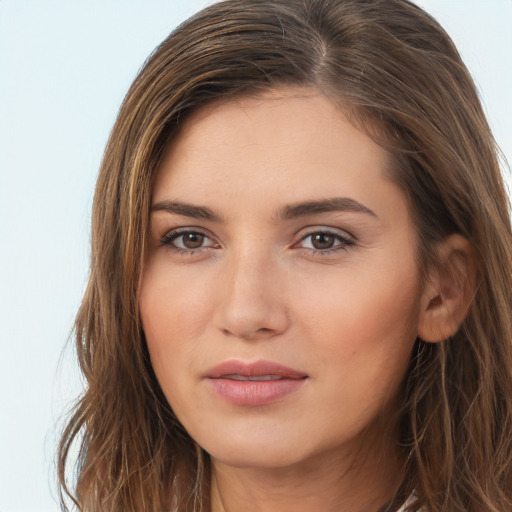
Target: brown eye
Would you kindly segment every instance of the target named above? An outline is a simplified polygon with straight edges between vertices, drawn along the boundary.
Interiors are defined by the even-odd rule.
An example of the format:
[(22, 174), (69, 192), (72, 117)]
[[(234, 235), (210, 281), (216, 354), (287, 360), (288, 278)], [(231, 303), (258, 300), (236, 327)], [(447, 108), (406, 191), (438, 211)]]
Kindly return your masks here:
[(320, 254), (323, 253), (329, 253), (333, 251), (347, 249), (355, 244), (355, 240), (344, 232), (317, 231), (315, 232), (311, 232), (302, 238), (299, 244), (300, 247), (311, 251), (315, 251)]
[(197, 252), (202, 249), (217, 247), (214, 241), (206, 235), (200, 232), (192, 231), (180, 231), (172, 233), (172, 232), (164, 236), (161, 244), (169, 246), (169, 248), (182, 251)]
[(312, 235), (311, 236), (311, 243), (314, 248), (319, 250), (323, 250), (333, 248), (336, 238), (334, 235), (327, 233), (317, 233)]
[(187, 233), (182, 235), (182, 243), (185, 248), (190, 249), (195, 249), (199, 248), (203, 245), (205, 237), (202, 233)]

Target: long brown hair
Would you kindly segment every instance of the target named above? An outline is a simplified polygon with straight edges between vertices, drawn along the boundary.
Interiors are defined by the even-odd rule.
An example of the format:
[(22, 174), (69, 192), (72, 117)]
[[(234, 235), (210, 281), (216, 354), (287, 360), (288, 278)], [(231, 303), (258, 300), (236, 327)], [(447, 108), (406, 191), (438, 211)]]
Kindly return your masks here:
[[(413, 511), (425, 505), (429, 512), (506, 512), (512, 510), (512, 243), (509, 206), (499, 168), (498, 153), (471, 78), (451, 40), (434, 19), (407, 0), (226, 0), (210, 6), (181, 25), (154, 51), (132, 85), (121, 108), (106, 149), (95, 194), (92, 223), (92, 255), (90, 279), (75, 325), (79, 364), (88, 384), (64, 431), (59, 450), (59, 471), (64, 509), (68, 497), (83, 511), (208, 511), (209, 460), (176, 419), (159, 386), (152, 369), (138, 313), (138, 290), (143, 262), (153, 178), (165, 147), (171, 142), (183, 119), (192, 111), (216, 99), (252, 94), (285, 85), (312, 86), (330, 98), (394, 156), (393, 178), (409, 199), (419, 238), (419, 264), (422, 271), (434, 265), (432, 246), (451, 233), (460, 233), (473, 244), (477, 261), (477, 285), (468, 314), (457, 334), (441, 343), (427, 344), (418, 339), (404, 386), (400, 441), (408, 454), (403, 483), (395, 500), (397, 504), (414, 491)], [(76, 442), (80, 451), (72, 483), (68, 484), (70, 455)]]

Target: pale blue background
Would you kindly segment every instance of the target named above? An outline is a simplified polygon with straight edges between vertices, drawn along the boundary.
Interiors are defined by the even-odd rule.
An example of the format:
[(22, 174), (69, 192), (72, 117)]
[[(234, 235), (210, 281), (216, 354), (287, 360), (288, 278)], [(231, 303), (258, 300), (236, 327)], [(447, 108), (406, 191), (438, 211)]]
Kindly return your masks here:
[[(79, 381), (71, 350), (64, 353), (59, 372), (57, 366), (85, 285), (89, 250), (89, 216), (95, 179), (107, 136), (125, 92), (148, 54), (178, 23), (210, 1), (204, 0), (53, 0), (0, 0), (0, 399), (0, 512), (57, 511), (50, 489), (53, 485), (53, 455), (56, 436), (54, 426), (66, 404), (79, 390)], [(512, 43), (512, 0), (421, 0), (420, 4), (435, 15), (453, 37), (478, 84), (496, 137), (508, 158), (512, 159), (512, 72), (510, 62)]]

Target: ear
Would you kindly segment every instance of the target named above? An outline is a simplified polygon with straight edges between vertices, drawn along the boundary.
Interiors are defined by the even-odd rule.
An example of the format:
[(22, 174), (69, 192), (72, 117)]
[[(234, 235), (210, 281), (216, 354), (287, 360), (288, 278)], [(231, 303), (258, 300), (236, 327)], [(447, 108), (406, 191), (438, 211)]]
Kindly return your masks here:
[(460, 235), (454, 233), (440, 243), (437, 249), (437, 266), (428, 276), (428, 280), (422, 293), (420, 316), (418, 331), (419, 338), (427, 342), (440, 342), (454, 335), (457, 331), (465, 317), (472, 300), (475, 288), (476, 260), (474, 249), (467, 239)]

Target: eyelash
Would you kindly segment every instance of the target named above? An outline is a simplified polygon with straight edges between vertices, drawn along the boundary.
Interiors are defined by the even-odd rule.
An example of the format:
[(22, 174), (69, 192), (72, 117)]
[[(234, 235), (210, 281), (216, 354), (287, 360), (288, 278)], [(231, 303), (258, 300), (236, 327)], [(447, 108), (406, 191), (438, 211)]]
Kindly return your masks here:
[[(161, 246), (167, 246), (175, 253), (187, 255), (194, 255), (202, 252), (211, 247), (218, 247), (209, 236), (200, 230), (188, 229), (171, 230), (163, 236), (161, 240)], [(309, 232), (300, 238), (299, 242), (295, 244), (291, 247), (295, 247), (300, 243), (316, 235), (321, 235), (333, 237), (335, 239), (333, 247), (321, 249), (306, 247), (298, 247), (296, 248), (308, 254), (319, 255), (325, 255), (342, 250), (345, 251), (356, 245), (356, 241), (353, 237), (347, 236), (331, 230), (325, 229), (318, 229)], [(188, 249), (176, 246), (174, 242), (185, 235), (199, 235), (212, 242), (212, 245), (203, 246), (193, 249)]]
[(199, 230), (189, 229), (180, 229), (178, 230), (173, 230), (167, 233), (162, 237), (161, 242), (161, 246), (168, 246), (170, 250), (171, 250), (179, 254), (190, 255), (194, 255), (204, 251), (204, 250), (217, 245), (214, 244), (194, 249), (190, 249), (178, 247), (172, 242), (174, 242), (181, 237), (185, 235), (198, 235), (204, 237), (205, 239), (212, 240), (208, 235), (203, 232)]
[(325, 249), (309, 248), (303, 247), (298, 249), (314, 255), (327, 255), (339, 251), (345, 251), (354, 246), (356, 242), (354, 238), (347, 235), (343, 235), (339, 232), (326, 229), (318, 229), (309, 232), (303, 236), (299, 241), (302, 242), (316, 235), (325, 235), (333, 237), (335, 239), (333, 247), (330, 247)]

